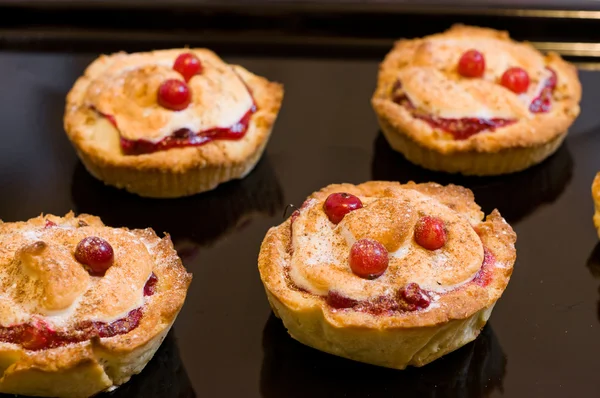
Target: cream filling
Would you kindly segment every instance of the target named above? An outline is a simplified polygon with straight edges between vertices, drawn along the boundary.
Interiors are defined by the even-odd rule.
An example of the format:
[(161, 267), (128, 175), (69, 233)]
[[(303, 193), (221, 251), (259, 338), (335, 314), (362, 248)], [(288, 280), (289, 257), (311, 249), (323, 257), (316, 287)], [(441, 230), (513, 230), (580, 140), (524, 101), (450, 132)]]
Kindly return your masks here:
[[(91, 276), (85, 291), (74, 300), (71, 305), (61, 310), (55, 311), (44, 311), (37, 302), (19, 304), (13, 300), (14, 292), (18, 287), (16, 283), (12, 284), (9, 291), (0, 292), (0, 314), (2, 314), (1, 326), (8, 326), (22, 324), (31, 322), (34, 317), (41, 316), (51, 327), (59, 329), (73, 326), (73, 321), (86, 296), (86, 293), (95, 288), (96, 285), (109, 276), (101, 277)], [(144, 295), (145, 281), (141, 288), (132, 284), (128, 287), (135, 292), (135, 299), (131, 305), (125, 310), (119, 313), (102, 316), (91, 316), (84, 319), (78, 319), (78, 321), (96, 321), (108, 324), (126, 317), (130, 311), (143, 306), (147, 299)], [(32, 243), (42, 239), (43, 232), (33, 229), (24, 229), (19, 232), (27, 241)], [(142, 239), (138, 239), (133, 233), (127, 232), (133, 238), (144, 244), (149, 253), (153, 254), (153, 250), (156, 244), (148, 242)], [(54, 228), (73, 229), (73, 227), (65, 226), (55, 226)], [(33, 315), (38, 312), (40, 315)]]
[[(306, 220), (306, 215), (317, 206), (322, 206), (320, 202), (311, 202), (303, 209), (293, 225), (293, 243), (294, 253), (290, 262), (289, 277), (297, 286), (316, 295), (325, 296), (331, 289), (353, 300), (363, 301), (383, 295), (394, 295), (399, 288), (410, 282), (416, 282), (424, 289), (440, 294), (456, 288), (470, 282), (481, 268), (483, 261), (483, 245), (467, 219), (461, 217), (445, 206), (427, 196), (411, 190), (408, 194), (414, 207), (428, 214), (439, 215), (442, 219), (460, 223), (454, 234), (450, 230), (448, 245), (460, 244), (464, 245), (463, 251), (453, 252), (442, 249), (432, 252), (425, 251), (415, 243), (412, 234), (393, 252), (389, 253), (389, 267), (383, 275), (373, 280), (365, 280), (353, 274), (349, 266), (348, 259), (351, 246), (356, 240), (352, 232), (340, 224), (336, 227), (331, 224), (323, 212), (316, 219)], [(369, 198), (360, 198), (368, 209)], [(467, 262), (462, 258), (456, 258), (462, 254), (466, 254)]]

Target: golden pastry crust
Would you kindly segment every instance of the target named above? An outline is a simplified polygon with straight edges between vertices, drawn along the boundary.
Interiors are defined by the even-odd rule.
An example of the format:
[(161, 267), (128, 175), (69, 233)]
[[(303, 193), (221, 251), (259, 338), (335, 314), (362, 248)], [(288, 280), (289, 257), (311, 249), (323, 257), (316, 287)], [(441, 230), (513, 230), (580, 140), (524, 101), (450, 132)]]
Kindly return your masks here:
[[(227, 64), (211, 51), (206, 49), (175, 49), (131, 54), (121, 53), (100, 57), (91, 64), (77, 81), (68, 95), (64, 119), (65, 129), (83, 163), (91, 174), (108, 184), (148, 197), (181, 197), (213, 189), (219, 184), (232, 179), (242, 178), (252, 170), (262, 154), (269, 138), (283, 99), (283, 86), (253, 74), (240, 66)], [(238, 140), (215, 140), (204, 145), (170, 149), (141, 155), (125, 155), (121, 152), (119, 131), (94, 109), (100, 109), (105, 112), (122, 108), (117, 105), (135, 101), (136, 105), (123, 110), (123, 118), (115, 117), (120, 124), (123, 119), (127, 128), (126, 135), (132, 138), (153, 137), (157, 130), (169, 125), (168, 112), (157, 105), (155, 75), (166, 79), (177, 73), (163, 66), (156, 70), (146, 70), (152, 63), (172, 65), (177, 56), (185, 52), (193, 52), (208, 70), (217, 70), (201, 80), (194, 78), (189, 82), (193, 95), (193, 101), (189, 113), (204, 107), (226, 108), (237, 105), (244, 98), (239, 86), (246, 85), (252, 94), (257, 110), (252, 116), (248, 129), (244, 137)], [(97, 79), (107, 74), (117, 80), (114, 70), (127, 70), (137, 65), (141, 71), (129, 88), (125, 87), (128, 83), (114, 84), (98, 84)], [(213, 103), (202, 94), (205, 90), (209, 93), (224, 92), (221, 98), (225, 105)], [(110, 97), (96, 94), (103, 89), (120, 99), (111, 101)], [(213, 116), (209, 111), (207, 119), (221, 120), (224, 116)], [(151, 116), (142, 118), (147, 112)]]
[[(108, 324), (124, 317), (133, 310), (141, 309), (142, 313), (138, 326), (127, 332), (109, 337), (94, 337), (73, 342), (63, 342), (49, 348), (44, 346), (27, 349), (18, 342), (14, 343), (4, 339), (0, 340), (0, 393), (73, 398), (84, 398), (119, 386), (141, 371), (153, 356), (171, 327), (183, 304), (191, 278), (184, 268), (168, 236), (161, 239), (151, 229), (139, 230), (107, 228), (98, 217), (83, 214), (77, 217), (70, 213), (63, 217), (48, 215), (31, 219), (25, 222), (0, 223), (0, 239), (2, 243), (0, 277), (4, 290), (0, 305), (3, 328), (43, 321), (54, 333), (77, 336), (75, 326), (87, 322), (102, 322)], [(78, 242), (86, 236), (99, 236), (110, 242), (115, 254), (114, 265), (101, 277), (91, 277), (75, 259), (73, 253)], [(145, 286), (152, 273), (158, 278), (152, 295), (144, 295)], [(56, 224), (46, 227), (48, 220)]]
[[(259, 270), (270, 303), (276, 315), (281, 318), (292, 337), (303, 343), (329, 353), (372, 364), (401, 369), (409, 365), (422, 366), (474, 339), (487, 320), (495, 303), (507, 286), (516, 257), (515, 247), (516, 235), (496, 210), (485, 219), (470, 190), (451, 185), (380, 182), (368, 182), (360, 185), (338, 184), (329, 186), (311, 195), (295, 218), (269, 230), (262, 244), (258, 262)], [(416, 281), (430, 293), (431, 303), (427, 308), (413, 312), (396, 310), (380, 313), (352, 308), (341, 309), (330, 307), (325, 298), (332, 290), (352, 299), (363, 302), (387, 295), (396, 298), (395, 290)], [(379, 239), (387, 247), (386, 237), (401, 239), (400, 244), (391, 244), (390, 265), (382, 276), (374, 280), (366, 280), (353, 275), (346, 262), (352, 241), (363, 237)], [(412, 236), (418, 217), (430, 214), (445, 221), (449, 239), (441, 250), (429, 251), (417, 245)], [(324, 223), (323, 204), (330, 193), (345, 192), (360, 197), (365, 207), (348, 213), (338, 225)], [(372, 206), (385, 203), (398, 211), (393, 221), (385, 221)], [(492, 259), (485, 272), (488, 278), (486, 284), (477, 283), (484, 259)], [(355, 228), (353, 216), (362, 214), (362, 220), (376, 220)], [(394, 222), (404, 224), (400, 233), (392, 233)], [(314, 240), (323, 244), (313, 247), (309, 241), (317, 234)]]
[[(372, 99), (372, 104), (378, 116), (382, 130), (392, 147), (406, 156), (410, 161), (434, 170), (477, 175), (504, 174), (524, 169), (543, 160), (557, 149), (580, 110), (581, 88), (575, 67), (553, 52), (544, 56), (527, 43), (513, 42), (506, 32), (483, 28), (456, 25), (447, 31), (419, 39), (398, 41), (380, 66), (377, 88)], [(421, 112), (438, 117), (459, 118), (463, 117), (512, 119), (514, 123), (489, 131), (484, 131), (462, 140), (456, 140), (449, 134), (412, 115), (410, 110), (392, 100), (392, 90), (398, 81)], [(482, 78), (463, 78), (458, 74), (456, 66), (461, 55), (469, 49), (476, 49), (485, 55), (486, 71)], [(547, 66), (556, 72), (558, 83), (552, 94), (552, 107), (547, 113), (530, 113), (528, 104), (539, 94), (544, 80), (548, 78)], [(497, 83), (506, 69), (519, 65), (529, 73), (531, 83), (526, 93), (518, 95)]]
[(591, 188), (593, 201), (594, 201), (595, 211), (593, 218), (594, 225), (597, 230), (600, 239), (600, 171), (595, 177)]

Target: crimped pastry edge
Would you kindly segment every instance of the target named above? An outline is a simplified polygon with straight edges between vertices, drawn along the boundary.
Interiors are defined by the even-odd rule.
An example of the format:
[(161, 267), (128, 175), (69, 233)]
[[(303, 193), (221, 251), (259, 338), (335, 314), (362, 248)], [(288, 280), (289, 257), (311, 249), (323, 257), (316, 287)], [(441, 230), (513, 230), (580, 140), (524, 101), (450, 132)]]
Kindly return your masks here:
[(521, 171), (540, 163), (556, 152), (566, 137), (567, 132), (558, 135), (547, 142), (527, 147), (506, 148), (496, 152), (490, 153), (474, 151), (447, 153), (440, 153), (423, 146), (402, 131), (393, 127), (384, 118), (378, 118), (382, 132), (392, 149), (404, 155), (406, 159), (415, 164), (430, 170), (451, 173), (459, 173), (464, 175), (483, 176), (490, 176), (508, 174)]
[(292, 310), (276, 298), (270, 291), (266, 290), (268, 299), (275, 315), (282, 320), (291, 337), (305, 345), (335, 355), (356, 361), (402, 370), (409, 366), (421, 367), (455, 350), (476, 339), (489, 319), (495, 303), (478, 311), (464, 319), (454, 320), (435, 326), (415, 328), (375, 329), (352, 327), (337, 327), (326, 321), (321, 311), (316, 308), (300, 312)]
[[(86, 168), (94, 177), (108, 184), (145, 197), (162, 198), (171, 198), (187, 196), (214, 189), (218, 184), (231, 180), (245, 177), (254, 167), (260, 158), (268, 142), (283, 99), (283, 86), (256, 75), (237, 65), (231, 65), (252, 91), (258, 110), (252, 117), (248, 129), (252, 131), (254, 137), (251, 142), (244, 143), (244, 147), (234, 156), (227, 156), (223, 150), (212, 151), (204, 148), (219, 144), (219, 140), (197, 147), (176, 148), (143, 155), (125, 156), (100, 150), (89, 140), (84, 138), (83, 127), (90, 117), (100, 118), (85, 106), (81, 104), (91, 78), (88, 74), (95, 62), (103, 62), (111, 57), (102, 56), (95, 61), (86, 69), (85, 74), (77, 80), (67, 97), (64, 120), (65, 130), (79, 157)], [(217, 57), (212, 51), (205, 49), (187, 49), (204, 53), (212, 57)]]
[[(154, 254), (155, 265), (153, 270), (159, 279), (158, 286), (163, 286), (144, 307), (145, 311), (138, 327), (128, 333), (108, 338), (94, 339), (51, 349), (35, 351), (28, 351), (17, 345), (6, 343), (0, 343), (0, 393), (65, 398), (86, 398), (101, 392), (113, 390), (125, 383), (134, 375), (140, 373), (152, 358), (171, 328), (183, 304), (192, 277), (184, 268), (168, 235), (163, 238), (158, 237), (151, 228), (141, 230), (129, 230), (141, 238), (148, 239), (155, 245)], [(83, 214), (76, 216), (70, 211), (64, 218), (50, 215), (41, 215), (38, 219), (49, 218), (56, 223), (82, 220), (91, 225), (104, 226), (99, 217)]]

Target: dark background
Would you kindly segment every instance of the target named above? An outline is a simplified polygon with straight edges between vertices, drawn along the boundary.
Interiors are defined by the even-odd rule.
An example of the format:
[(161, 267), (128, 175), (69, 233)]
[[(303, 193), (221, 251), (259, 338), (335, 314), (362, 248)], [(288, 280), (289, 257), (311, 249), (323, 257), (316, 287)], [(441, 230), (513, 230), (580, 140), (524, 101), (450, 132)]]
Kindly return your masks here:
[[(519, 15), (515, 10), (424, 10), (389, 8), (360, 9), (288, 5), (286, 9), (231, 7), (202, 8), (197, 1), (190, 11), (174, 1), (169, 8), (138, 10), (126, 2), (108, 8), (80, 3), (65, 8), (23, 7), (24, 1), (0, 4), (0, 218), (6, 221), (22, 220), (44, 213), (63, 214), (70, 210), (100, 215), (109, 226), (150, 227), (171, 233), (177, 249), (194, 277), (185, 306), (166, 344), (142, 374), (110, 396), (117, 397), (394, 397), (398, 396), (439, 397), (529, 397), (600, 396), (600, 337), (600, 248), (592, 222), (591, 181), (600, 167), (600, 112), (600, 75), (596, 70), (595, 37), (599, 31), (595, 13), (584, 17), (534, 14)], [(300, 204), (308, 194), (330, 183), (357, 183), (372, 179), (456, 182), (472, 188), (486, 213), (497, 207), (518, 232), (518, 258), (511, 284), (495, 308), (491, 321), (477, 341), (425, 367), (401, 372), (363, 365), (323, 354), (294, 342), (271, 314), (256, 268), (259, 246), (268, 228), (281, 222), (286, 204)], [(225, 184), (212, 192), (177, 200), (145, 200), (105, 186), (85, 172), (63, 132), (62, 119), (65, 95), (86, 66), (101, 52), (182, 46), (187, 44), (212, 46), (230, 62), (240, 63), (253, 72), (284, 83), (287, 94), (269, 146), (257, 169), (244, 180)], [(476, 23), (504, 28), (541, 46), (554, 46), (586, 68), (580, 72), (584, 91), (582, 112), (561, 149), (544, 163), (522, 173), (494, 178), (464, 178), (428, 172), (411, 165), (391, 150), (379, 132), (369, 101), (375, 86), (378, 63), (396, 37), (433, 33), (447, 28), (453, 22)], [(574, 43), (590, 43), (583, 53)]]

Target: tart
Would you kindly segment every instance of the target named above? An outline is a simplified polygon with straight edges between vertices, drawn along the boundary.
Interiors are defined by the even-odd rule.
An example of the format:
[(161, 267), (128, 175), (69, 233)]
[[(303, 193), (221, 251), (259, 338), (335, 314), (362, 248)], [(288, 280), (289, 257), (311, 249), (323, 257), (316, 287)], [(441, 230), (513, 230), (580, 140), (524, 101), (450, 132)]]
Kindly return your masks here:
[(92, 175), (106, 183), (146, 197), (168, 198), (186, 196), (213, 189), (222, 182), (245, 177), (254, 167), (263, 153), (282, 102), (283, 90), (282, 86), (255, 75), (240, 66), (227, 64), (208, 49), (174, 49), (132, 54), (121, 53), (99, 57), (86, 70), (68, 94), (64, 121), (65, 129), (83, 164)]
[(135, 230), (111, 228), (104, 225), (99, 218), (88, 215), (75, 216), (71, 212), (64, 217), (42, 216), (24, 222), (0, 223), (0, 281), (3, 294), (0, 298), (0, 393), (73, 398), (88, 397), (100, 392), (114, 389), (142, 371), (162, 343), (184, 302), (191, 277), (185, 270), (168, 236), (161, 239), (151, 229)]
[(377, 88), (371, 100), (382, 131), (392, 148), (401, 153), (411, 162), (432, 170), (471, 175), (498, 175), (520, 171), (540, 162), (556, 151), (563, 141), (569, 127), (580, 112), (581, 87), (575, 67), (553, 52), (545, 56), (528, 44), (512, 41), (506, 32), (483, 28), (457, 25), (445, 32), (418, 39), (398, 41), (380, 66)]
[(382, 182), (368, 182), (357, 186), (349, 184), (331, 185), (311, 195), (293, 215), (281, 225), (270, 229), (263, 242), (258, 259), (259, 271), (271, 306), (292, 337), (304, 344), (329, 353), (358, 361), (401, 370), (409, 365), (422, 366), (474, 340), (487, 321), (495, 304), (507, 286), (516, 257), (514, 232), (495, 209), (485, 220), (471, 192), (459, 186), (449, 185)]

